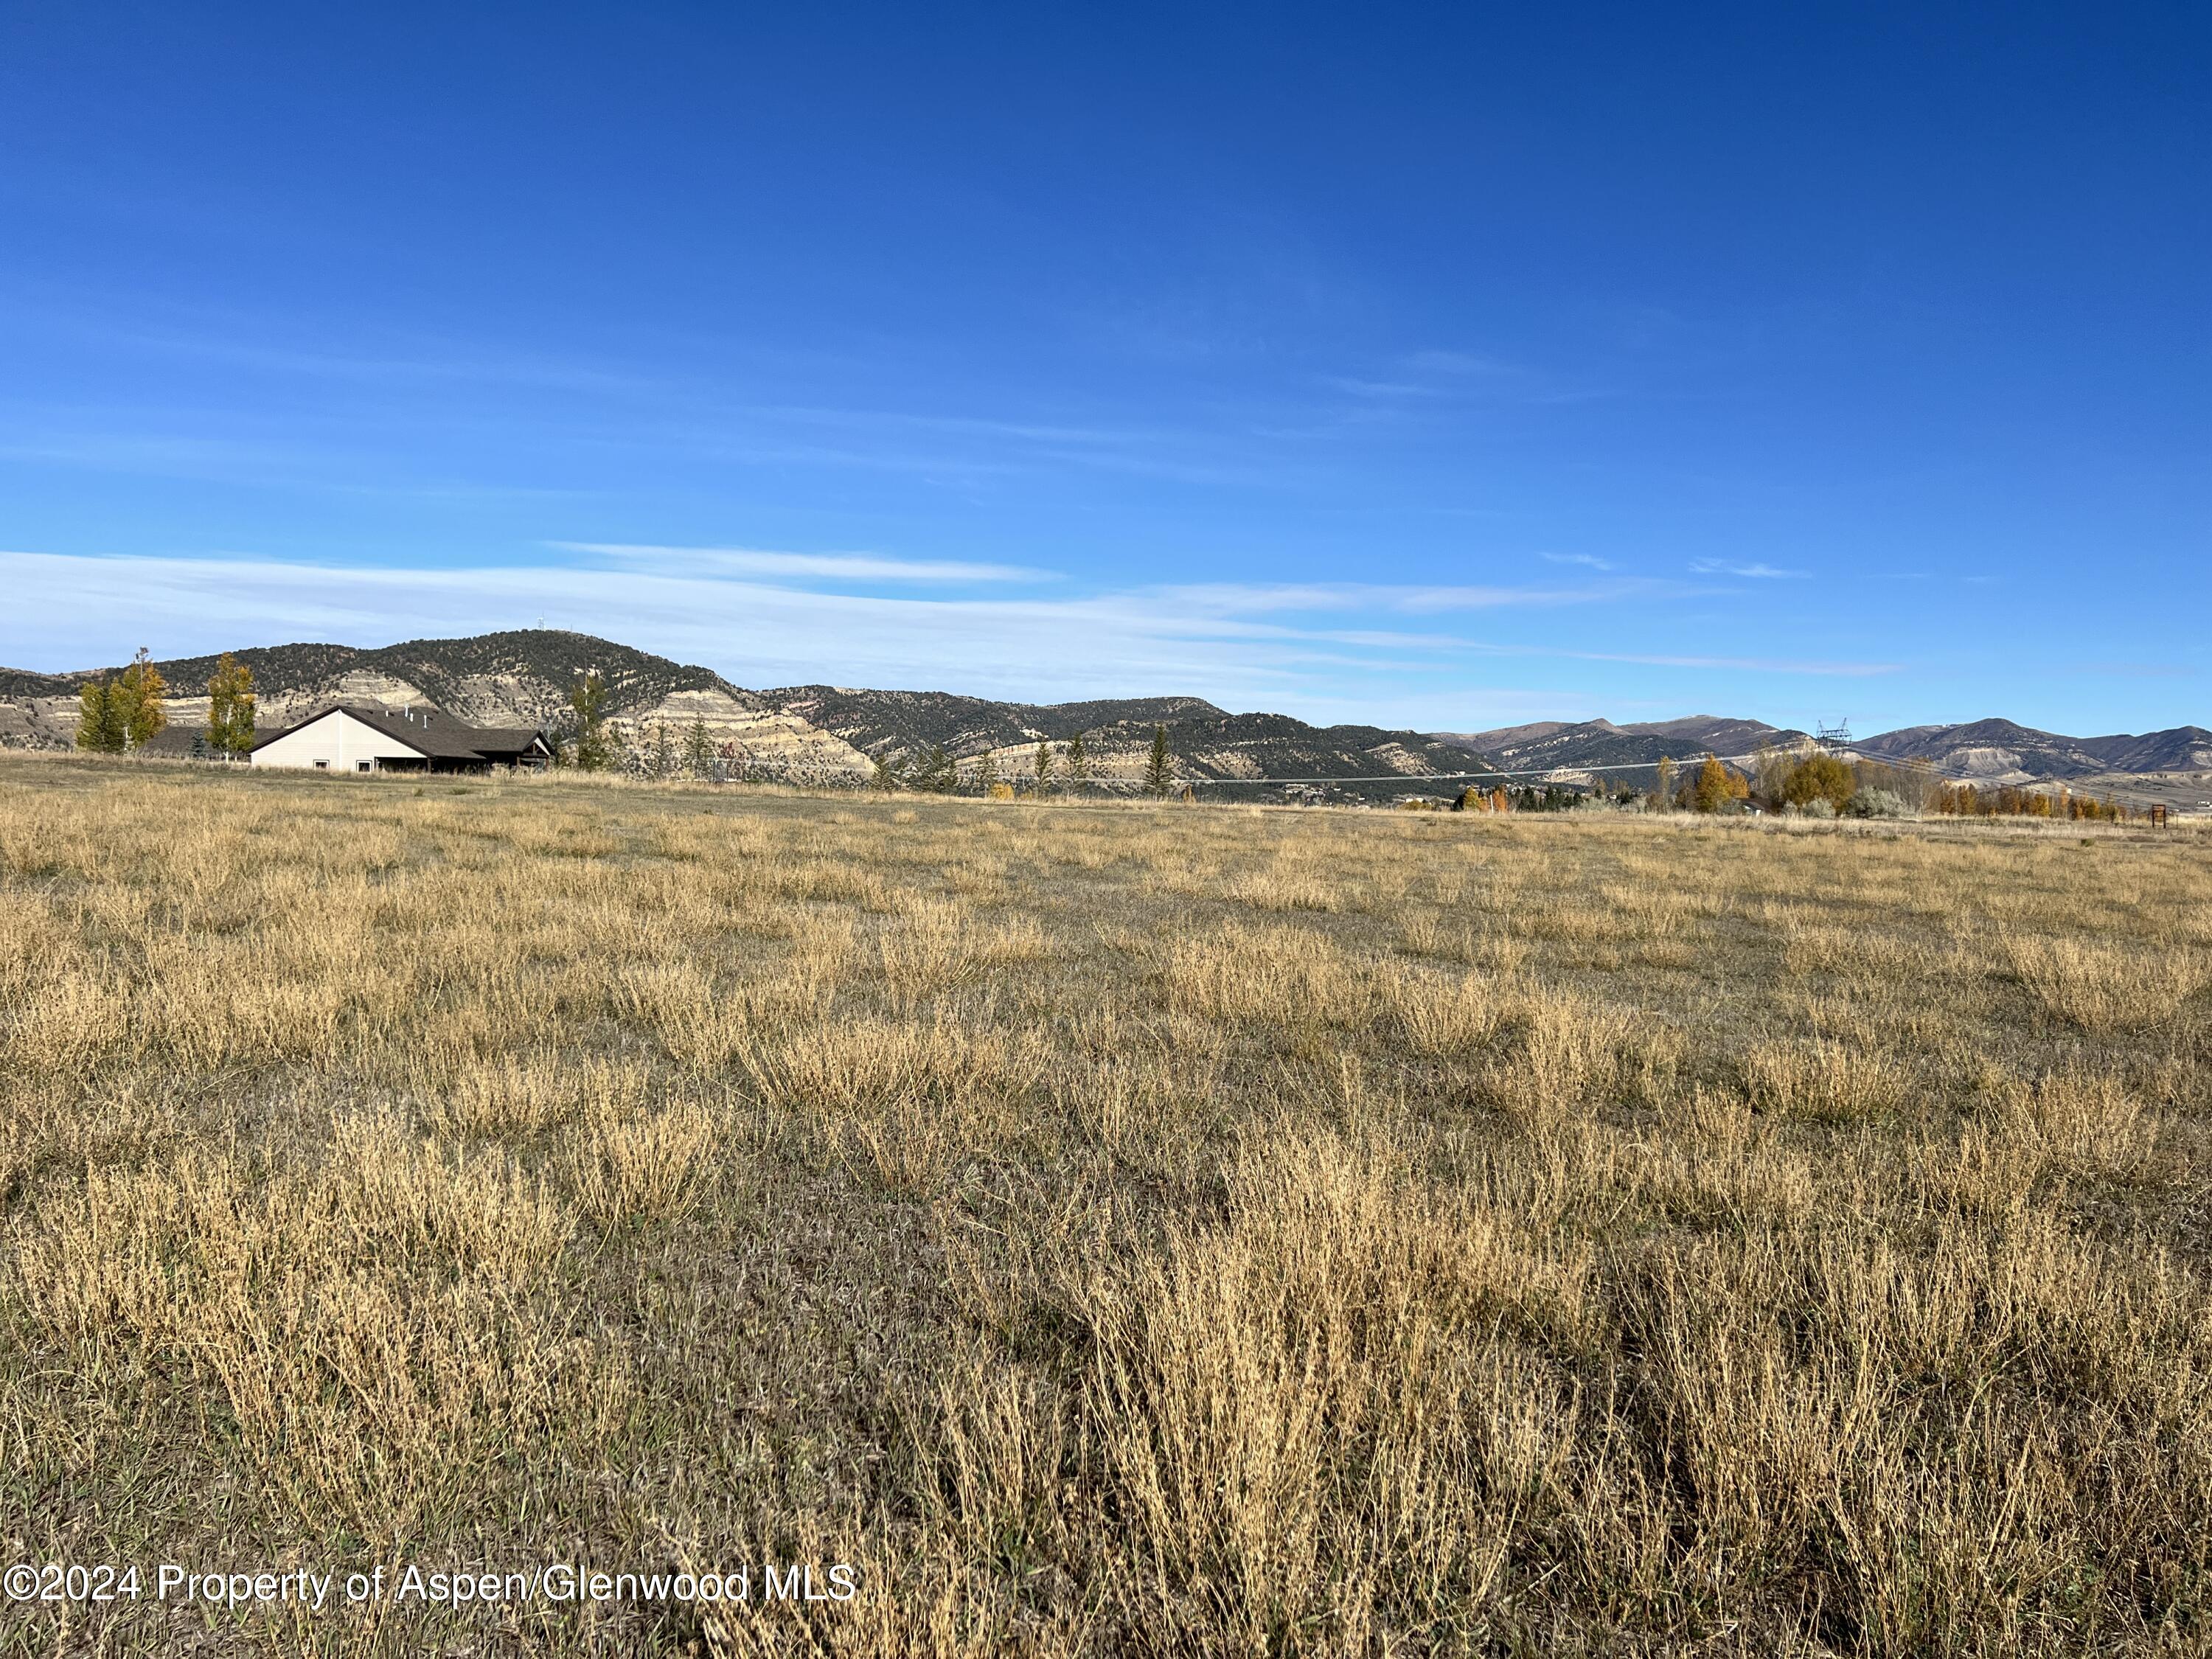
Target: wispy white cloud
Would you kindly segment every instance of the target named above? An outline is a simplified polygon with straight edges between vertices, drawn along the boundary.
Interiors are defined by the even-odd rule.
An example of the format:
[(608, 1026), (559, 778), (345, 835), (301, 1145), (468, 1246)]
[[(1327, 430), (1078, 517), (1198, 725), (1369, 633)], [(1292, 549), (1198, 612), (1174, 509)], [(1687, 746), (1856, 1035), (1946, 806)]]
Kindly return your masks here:
[(1585, 567), (1603, 572), (1610, 572), (1618, 568), (1613, 562), (1592, 555), (1579, 553), (1544, 552), (1540, 556), (1547, 561), (1555, 563)]
[(576, 562), (458, 568), (361, 567), (244, 556), (167, 558), (0, 552), (0, 587), (12, 600), (0, 617), (0, 662), (51, 670), (98, 665), (144, 642), (159, 656), (193, 654), (243, 644), (319, 640), (367, 644), (544, 624), (590, 633), (717, 669), (740, 684), (764, 686), (815, 681), (950, 689), (1037, 700), (1168, 690), (1201, 694), (1227, 706), (1340, 719), (1347, 708), (1458, 708), (1465, 718), (1528, 708), (1477, 665), (1506, 658), (1631, 663), (1666, 669), (1857, 675), (1889, 672), (1888, 665), (1632, 654), (1375, 626), (1390, 616), (1586, 600), (1622, 584), (1595, 583), (1582, 590), (1445, 588), (1366, 584), (1209, 585), (1037, 594), (936, 595), (815, 590), (805, 582), (854, 577), (853, 559), (877, 559), (897, 569), (877, 579), (908, 584), (927, 562), (858, 555), (782, 555), (755, 568), (624, 557), (603, 550), (630, 544), (585, 544)]
[(0, 460), (143, 477), (211, 481), (282, 490), (314, 490), (339, 495), (428, 499), (513, 500), (576, 499), (592, 493), (585, 489), (545, 484), (502, 483), (440, 473), (434, 466), (381, 464), (369, 450), (276, 434), (167, 431), (119, 424), (109, 429), (70, 430), (60, 422), (21, 435), (9, 433), (0, 418)]
[(549, 544), (562, 550), (594, 555), (669, 571), (856, 581), (878, 580), (956, 583), (1026, 581), (1051, 579), (1055, 573), (1003, 564), (955, 561), (907, 559), (872, 553), (806, 553), (749, 549), (574, 542), (562, 541)]
[(1778, 673), (1858, 678), (1885, 676), (1900, 672), (1903, 665), (1790, 659), (1565, 652), (1558, 653), (1578, 659), (1678, 668), (1730, 670), (1763, 673)]
[(1585, 605), (1670, 591), (1670, 585), (1637, 579), (1567, 587), (1530, 587), (1512, 586), (1337, 583), (1268, 584), (1198, 584), (1173, 586), (1162, 592), (1179, 604), (1215, 614), (1352, 612), (1377, 611), (1417, 613)]
[(1406, 370), (1417, 374), (1468, 376), (1491, 376), (1515, 373), (1514, 367), (1493, 358), (1468, 352), (1448, 349), (1424, 349), (1406, 354), (1400, 360)]
[(1701, 558), (1692, 562), (1689, 568), (1694, 574), (1724, 574), (1742, 578), (1775, 580), (1808, 579), (1810, 573), (1802, 570), (1780, 568), (1761, 562), (1741, 563), (1713, 558)]
[(1346, 376), (1328, 376), (1323, 378), (1322, 384), (1334, 390), (1353, 397), (1380, 401), (1432, 399), (1447, 395), (1443, 388), (1436, 386), (1405, 381), (1386, 381)]

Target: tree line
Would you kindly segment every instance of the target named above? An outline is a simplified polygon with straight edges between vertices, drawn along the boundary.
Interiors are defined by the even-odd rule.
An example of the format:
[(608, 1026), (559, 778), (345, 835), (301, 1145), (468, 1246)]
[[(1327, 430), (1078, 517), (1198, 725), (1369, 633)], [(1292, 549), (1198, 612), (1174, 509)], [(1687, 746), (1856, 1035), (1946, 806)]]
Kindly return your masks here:
[(2100, 799), (2075, 793), (2062, 784), (2057, 791), (2011, 786), (1984, 790), (1972, 784), (1944, 784), (1935, 790), (1927, 809), (1940, 815), (1964, 817), (2015, 817), (2084, 822), (2128, 823), (2143, 815), (2107, 795)]
[[(123, 754), (139, 750), (167, 725), (166, 680), (142, 646), (131, 664), (115, 674), (98, 676), (82, 685), (76, 746), (90, 753)], [(225, 652), (206, 685), (210, 708), (204, 741), (209, 752), (228, 758), (242, 758), (252, 747), (255, 735), (256, 701), (252, 669)]]
[(1899, 817), (1914, 810), (1936, 810), (1923, 775), (1910, 769), (1847, 760), (1819, 749), (1805, 752), (1771, 748), (1762, 750), (1747, 771), (1708, 754), (1685, 765), (1663, 756), (1653, 769), (1654, 785), (1647, 791), (1626, 783), (1580, 791), (1557, 785), (1511, 787), (1504, 782), (1480, 784), (1462, 792), (1455, 810), (1490, 812), (1563, 811), (1593, 805), (1656, 812), (1686, 812), (1709, 815), (1754, 811), (1822, 817)]

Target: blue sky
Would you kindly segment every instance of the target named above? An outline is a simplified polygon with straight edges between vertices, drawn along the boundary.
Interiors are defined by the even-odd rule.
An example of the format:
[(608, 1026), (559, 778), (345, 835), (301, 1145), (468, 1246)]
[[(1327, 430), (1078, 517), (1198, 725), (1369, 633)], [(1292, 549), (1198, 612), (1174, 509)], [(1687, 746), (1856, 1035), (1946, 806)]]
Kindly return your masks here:
[(2205, 641), (2212, 402), (2212, 14), (2193, 6), (1847, 7), (146, 7), (36, 4), (0, 9), (0, 659), (47, 670), (307, 637), (365, 644), (538, 623), (600, 633), (766, 685), (817, 680), (1048, 698), (1182, 691), (1316, 718), (1467, 730), (1526, 719), (1725, 713), (1876, 727), (2000, 714), (2075, 733), (2212, 722)]

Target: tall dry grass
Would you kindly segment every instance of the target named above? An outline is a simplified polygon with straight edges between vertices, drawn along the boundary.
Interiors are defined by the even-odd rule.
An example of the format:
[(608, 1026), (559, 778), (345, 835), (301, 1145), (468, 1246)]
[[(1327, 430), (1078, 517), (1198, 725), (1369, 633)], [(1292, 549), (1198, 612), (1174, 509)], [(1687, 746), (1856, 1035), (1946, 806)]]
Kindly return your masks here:
[(856, 1601), (718, 1612), (657, 1604), (190, 1614), (151, 1605), (0, 1610), (0, 1650), (1004, 1653), (2178, 1653), (2212, 1644), (2212, 1315), (2206, 1256), (2212, 890), (2201, 837), (1915, 832), (1778, 834), (1740, 825), (862, 799), (548, 781), (313, 779), (10, 758), (0, 781), (0, 1556), (241, 1567), (858, 1565)]

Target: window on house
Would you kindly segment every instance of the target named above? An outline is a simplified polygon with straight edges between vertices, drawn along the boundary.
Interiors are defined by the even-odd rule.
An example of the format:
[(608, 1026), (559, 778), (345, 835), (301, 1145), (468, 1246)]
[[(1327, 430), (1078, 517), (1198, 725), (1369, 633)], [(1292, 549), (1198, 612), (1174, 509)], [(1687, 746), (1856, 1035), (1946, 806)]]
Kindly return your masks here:
[(317, 759), (313, 763), (315, 769), (329, 769), (330, 763), (327, 759)]
[(368, 760), (362, 760), (356, 763), (356, 770), (362, 772), (370, 772), (373, 769), (373, 763)]

